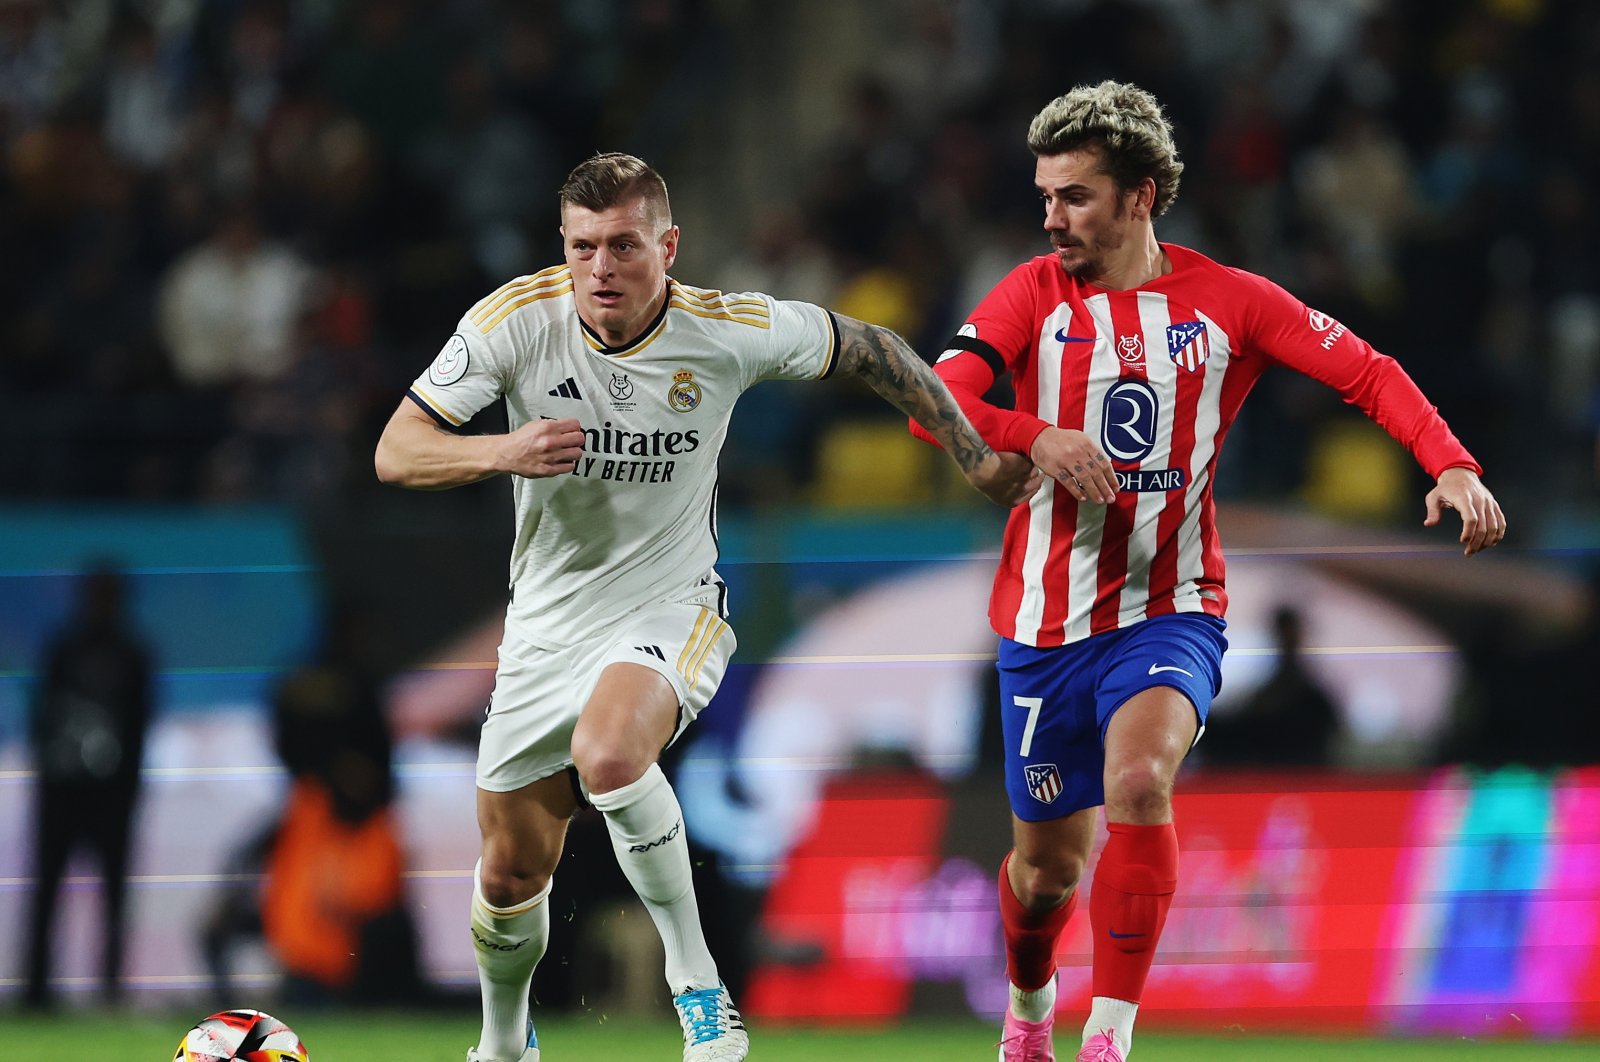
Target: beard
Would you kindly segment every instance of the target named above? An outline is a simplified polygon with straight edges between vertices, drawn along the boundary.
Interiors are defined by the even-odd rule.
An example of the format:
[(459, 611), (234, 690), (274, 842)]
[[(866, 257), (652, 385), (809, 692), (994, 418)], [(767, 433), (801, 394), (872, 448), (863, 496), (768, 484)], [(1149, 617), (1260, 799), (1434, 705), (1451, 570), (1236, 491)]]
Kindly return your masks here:
[[(1092, 280), (1104, 271), (1099, 257), (1085, 256), (1073, 260), (1069, 260), (1066, 248), (1058, 246), (1056, 249), (1058, 258), (1064, 270), (1068, 275), (1081, 280)], [(1071, 245), (1076, 248), (1082, 245)]]
[[(1120, 196), (1111, 217), (1112, 225), (1105, 225), (1097, 235), (1092, 249), (1080, 239), (1051, 232), (1050, 241), (1066, 273), (1076, 279), (1090, 281), (1097, 279), (1105, 273), (1107, 255), (1120, 249), (1126, 240), (1127, 228), (1123, 223), (1126, 216), (1126, 203)], [(1080, 256), (1075, 263), (1068, 263), (1067, 252), (1074, 249), (1080, 252)]]
[[(1052, 239), (1052, 244), (1064, 271), (1070, 276), (1078, 280), (1091, 281), (1102, 275), (1105, 270), (1103, 255), (1092, 253), (1080, 242), (1060, 243)], [(1075, 259), (1069, 259), (1069, 251), (1080, 252)]]

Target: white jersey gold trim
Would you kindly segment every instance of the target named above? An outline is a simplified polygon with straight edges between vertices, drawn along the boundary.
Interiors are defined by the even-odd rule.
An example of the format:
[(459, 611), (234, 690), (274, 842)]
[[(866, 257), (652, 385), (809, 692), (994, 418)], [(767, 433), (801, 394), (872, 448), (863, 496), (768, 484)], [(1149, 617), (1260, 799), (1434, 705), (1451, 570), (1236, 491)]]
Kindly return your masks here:
[(571, 282), (570, 271), (566, 266), (549, 267), (531, 275), (509, 282), (474, 306), (466, 316), (486, 331), (483, 323), (509, 302), (525, 294), (543, 289), (562, 286)]
[[(820, 379), (831, 373), (838, 359), (839, 335), (832, 314), (813, 304), (779, 301), (758, 292), (727, 294), (669, 282), (669, 295), (659, 320), (624, 348), (606, 347), (579, 319), (569, 270), (558, 266), (516, 279), (477, 303), (462, 320), (451, 342), (451, 366), (466, 366), (444, 386), (424, 372), (410, 389), (412, 399), (445, 427), (459, 427), (487, 405), (503, 401), (511, 431), (539, 418), (577, 418), (584, 433), (584, 452), (573, 473), (553, 478), (513, 478), (515, 534), (510, 565), (511, 600), (506, 623), (508, 634), (543, 647), (568, 646), (644, 604), (667, 599), (716, 576), (715, 518), (717, 462), (734, 404), (744, 390), (764, 379)], [(691, 683), (728, 627), (711, 611), (677, 667)]]

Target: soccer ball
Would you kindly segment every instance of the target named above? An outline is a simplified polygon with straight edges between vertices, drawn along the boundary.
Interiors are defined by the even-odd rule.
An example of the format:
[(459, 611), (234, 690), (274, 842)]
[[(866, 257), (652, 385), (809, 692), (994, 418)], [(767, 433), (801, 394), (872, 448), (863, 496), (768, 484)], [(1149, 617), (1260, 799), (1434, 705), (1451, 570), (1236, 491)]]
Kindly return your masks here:
[(241, 1009), (219, 1012), (202, 1020), (186, 1033), (173, 1058), (173, 1062), (307, 1062), (310, 1056), (297, 1034), (278, 1018), (256, 1010)]

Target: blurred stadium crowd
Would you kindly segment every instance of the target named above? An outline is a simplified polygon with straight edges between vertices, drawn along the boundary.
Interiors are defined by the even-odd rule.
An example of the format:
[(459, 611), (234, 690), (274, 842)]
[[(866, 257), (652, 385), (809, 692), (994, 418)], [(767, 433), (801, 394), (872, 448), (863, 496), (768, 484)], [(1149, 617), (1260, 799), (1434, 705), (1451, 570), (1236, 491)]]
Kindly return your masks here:
[[(572, 163), (597, 149), (631, 149), (653, 159), (684, 204), (702, 183), (716, 190), (715, 220), (685, 238), (686, 280), (812, 300), (895, 327), (931, 355), (980, 295), (1012, 264), (1043, 249), (1023, 131), (1040, 104), (1074, 84), (1111, 75), (1150, 87), (1170, 108), (1189, 169), (1161, 236), (1271, 276), (1401, 359), (1481, 459), (1524, 535), (1549, 514), (1593, 518), (1600, 349), (1600, 269), (1592, 252), (1600, 161), (1600, 9), (1559, 0), (1195, 0), (976, 0), (796, 5), (723, 0), (447, 0), (7, 0), (0, 4), (0, 241), (0, 379), (0, 494), (11, 498), (326, 501), (372, 489), (370, 445), (398, 397), (468, 304), (507, 278), (556, 260), (554, 189)], [(1371, 456), (1330, 391), (1286, 373), (1242, 420), (1219, 492), (1236, 496), (1321, 498), (1372, 517), (1413, 516), (1415, 476), (1401, 455)], [(732, 501), (801, 499), (828, 425), (859, 412), (836, 394), (758, 398), (732, 437), (726, 496)], [(765, 108), (758, 139), (707, 132), (706, 103)], [(1340, 491), (1342, 457), (1372, 460), (1392, 489)], [(783, 48), (784, 64), (748, 61), (763, 48)]]

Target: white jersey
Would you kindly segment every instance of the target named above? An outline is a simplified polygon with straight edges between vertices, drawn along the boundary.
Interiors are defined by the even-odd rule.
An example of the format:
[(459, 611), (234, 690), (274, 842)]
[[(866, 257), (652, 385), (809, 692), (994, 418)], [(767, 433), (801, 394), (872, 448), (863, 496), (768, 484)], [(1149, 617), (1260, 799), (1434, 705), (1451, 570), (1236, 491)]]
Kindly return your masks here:
[(511, 559), (507, 632), (539, 646), (570, 645), (633, 609), (718, 580), (715, 506), (719, 456), (735, 402), (743, 391), (762, 379), (822, 379), (837, 363), (840, 343), (837, 323), (829, 312), (813, 304), (779, 301), (760, 293), (725, 294), (669, 281), (667, 304), (639, 337), (622, 347), (608, 347), (577, 313), (570, 270), (559, 265), (508, 283), (470, 309), (431, 366), (413, 384), (408, 395), (445, 427), (454, 429), (497, 399), (504, 399), (511, 430), (535, 419), (577, 418), (584, 431), (584, 452), (572, 474), (543, 479), (513, 477), (516, 533)]

